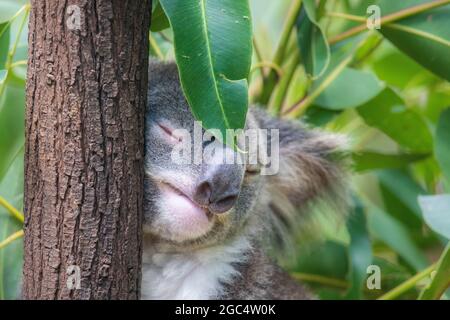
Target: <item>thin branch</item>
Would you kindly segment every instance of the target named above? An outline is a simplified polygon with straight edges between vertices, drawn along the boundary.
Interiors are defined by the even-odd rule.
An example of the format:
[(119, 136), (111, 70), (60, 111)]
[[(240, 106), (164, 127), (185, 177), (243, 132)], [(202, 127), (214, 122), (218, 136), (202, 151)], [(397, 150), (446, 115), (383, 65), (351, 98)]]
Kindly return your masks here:
[(259, 69), (268, 68), (272, 69), (276, 72), (278, 77), (282, 77), (283, 73), (283, 71), (281, 67), (270, 61), (262, 61), (253, 65), (252, 69), (250, 70), (250, 74)]
[[(19, 40), (27, 19), (31, 6), (30, 4), (25, 4), (9, 21), (7, 25), (0, 34), (0, 38), (2, 36), (5, 31), (9, 26), (14, 19), (16, 19), (24, 10), (24, 16), (19, 26), (16, 38), (11, 49), (8, 53), (5, 63), (5, 69), (9, 71), (11, 67), (12, 61), (16, 52)], [(0, 96), (2, 96), (5, 87), (6, 87), (5, 83), (2, 83), (4, 84), (0, 86)]]
[(332, 17), (343, 18), (352, 21), (365, 23), (367, 20), (367, 18), (362, 16), (354, 15), (345, 13), (337, 12), (328, 12), (327, 11), (326, 16)]
[(255, 37), (253, 37), (252, 40), (253, 44), (253, 48), (258, 62), (260, 62), (264, 60), (258, 43)]
[(18, 61), (11, 63), (10, 68), (12, 68), (23, 65), (27, 65), (27, 60), (22, 60)]
[(29, 10), (30, 8), (30, 4), (25, 4), (10, 18), (6, 24), (3, 29), (0, 33), (0, 38), (3, 34), (15, 19), (25, 10)]
[[(298, 15), (299, 15), (302, 3), (302, 0), (295, 0), (290, 9), (289, 10), (289, 14), (282, 32), (280, 41), (273, 60), (273, 63), (277, 65), (282, 65), (283, 60), (285, 56), (286, 49), (289, 42), (290, 37), (296, 23)], [(261, 95), (257, 100), (262, 104), (267, 104), (274, 89), (278, 79), (276, 72), (272, 70), (264, 80), (264, 86)]]
[(434, 264), (412, 277), (393, 289), (378, 298), (378, 300), (392, 300), (398, 297), (409, 290), (416, 286), (417, 283), (428, 276), (436, 269), (437, 265), (438, 264)]
[(19, 27), (14, 44), (8, 55), (7, 61), (6, 61), (5, 65), (9, 68), (12, 62), (12, 60), (16, 52), (19, 41), (28, 16), (31, 7), (28, 3), (27, 5), (24, 5), (24, 16), (19, 26)]
[(7, 201), (2, 197), (0, 195), (0, 205), (4, 207), (11, 215), (22, 223), (24, 222), (24, 217), (22, 213), (21, 213), (15, 208)]
[(365, 53), (361, 56), (354, 59), (356, 60), (352, 62), (351, 66), (358, 66), (360, 65), (367, 59), (380, 47), (384, 40), (384, 38), (380, 36), (377, 40), (377, 42)]
[(341, 61), (339, 65), (326, 77), (324, 81), (307, 96), (296, 104), (287, 110), (284, 114), (291, 118), (296, 118), (303, 114), (306, 110), (323, 91), (335, 80), (350, 63), (353, 59), (353, 54), (348, 56), (348, 57)]
[(150, 46), (153, 51), (159, 59), (163, 60), (164, 58), (164, 54), (163, 56), (162, 52), (154, 38), (154, 36), (153, 38), (149, 32), (149, 38)]
[(7, 246), (8, 245), (15, 240), (23, 236), (24, 235), (24, 231), (23, 230), (19, 230), (8, 237), (4, 240), (0, 242), (0, 250)]
[(296, 52), (293, 57), (291, 57), (286, 67), (287, 72), (284, 77), (280, 77), (281, 81), (278, 87), (274, 93), (274, 97), (271, 100), (271, 104), (269, 110), (274, 114), (278, 114), (280, 111), (283, 104), (285, 100), (294, 75), (300, 62), (300, 57), (299, 52)]
[(300, 273), (291, 273), (291, 276), (295, 279), (301, 281), (316, 283), (323, 285), (340, 288), (341, 289), (346, 289), (350, 286), (347, 282), (340, 279), (337, 279), (323, 276), (314, 274)]
[[(450, 0), (437, 0), (431, 2), (425, 3), (415, 6), (404, 9), (385, 16), (381, 18), (380, 23), (382, 25), (399, 20), (409, 17), (428, 10), (449, 4)], [(363, 23), (340, 34), (329, 40), (330, 45), (342, 41), (358, 34), (368, 29), (366, 23)]]

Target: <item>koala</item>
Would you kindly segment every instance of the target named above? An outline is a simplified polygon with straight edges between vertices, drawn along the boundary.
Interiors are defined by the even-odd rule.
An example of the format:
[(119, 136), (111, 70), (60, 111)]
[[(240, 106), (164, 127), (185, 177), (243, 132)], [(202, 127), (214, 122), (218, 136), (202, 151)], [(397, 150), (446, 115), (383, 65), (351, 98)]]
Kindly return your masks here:
[[(275, 248), (294, 232), (313, 204), (325, 199), (334, 203), (345, 202), (345, 139), (336, 135), (307, 129), (297, 121), (291, 121), (274, 118), (259, 107), (250, 107), (246, 119), (245, 129), (277, 129), (279, 142), (279, 168), (277, 173), (272, 175), (261, 175), (261, 164), (229, 163), (212, 162), (185, 164), (174, 163), (172, 156), (173, 148), (186, 138), (178, 133), (180, 128), (190, 133), (194, 133), (196, 120), (189, 107), (182, 90), (176, 64), (151, 61), (149, 71), (148, 109), (146, 113), (144, 233), (141, 299), (315, 299), (306, 287), (293, 279), (282, 269), (268, 253)], [(235, 156), (244, 151), (229, 146), (212, 136), (201, 145), (221, 156)]]

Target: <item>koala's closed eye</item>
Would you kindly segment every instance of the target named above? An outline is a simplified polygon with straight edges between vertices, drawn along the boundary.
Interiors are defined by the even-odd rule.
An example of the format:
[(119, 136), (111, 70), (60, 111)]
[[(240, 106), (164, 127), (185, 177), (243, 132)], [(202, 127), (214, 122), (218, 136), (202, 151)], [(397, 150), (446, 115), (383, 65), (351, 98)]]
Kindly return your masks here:
[(174, 129), (168, 125), (164, 124), (160, 122), (157, 122), (155, 125), (160, 133), (167, 139), (171, 142), (173, 143), (177, 143), (182, 141), (183, 139), (183, 137), (179, 135), (176, 134), (175, 129)]

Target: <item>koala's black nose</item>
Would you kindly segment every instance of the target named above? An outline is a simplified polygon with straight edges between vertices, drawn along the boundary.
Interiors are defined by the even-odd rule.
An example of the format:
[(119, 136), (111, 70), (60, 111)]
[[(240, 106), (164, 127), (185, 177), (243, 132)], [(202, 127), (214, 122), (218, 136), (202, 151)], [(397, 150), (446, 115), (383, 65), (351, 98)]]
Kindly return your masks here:
[(241, 180), (241, 176), (239, 172), (224, 168), (227, 166), (220, 166), (220, 167), (208, 173), (202, 175), (198, 181), (194, 194), (194, 199), (200, 206), (207, 206), (212, 213), (216, 213), (218, 214), (227, 212), (234, 206), (239, 196)]

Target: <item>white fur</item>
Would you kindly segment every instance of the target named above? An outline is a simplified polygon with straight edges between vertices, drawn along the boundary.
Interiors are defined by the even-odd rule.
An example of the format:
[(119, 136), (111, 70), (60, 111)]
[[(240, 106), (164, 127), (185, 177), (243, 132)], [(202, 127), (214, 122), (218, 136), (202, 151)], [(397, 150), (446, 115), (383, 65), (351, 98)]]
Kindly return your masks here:
[(249, 242), (245, 237), (241, 237), (228, 245), (224, 245), (185, 253), (162, 253), (152, 252), (149, 248), (144, 248), (141, 299), (156, 299), (160, 300), (171, 299), (181, 300), (188, 299), (212, 299), (219, 298), (224, 292), (223, 284), (229, 283), (235, 279), (239, 274), (232, 264), (245, 261), (246, 257), (246, 253), (250, 251), (251, 247)]

